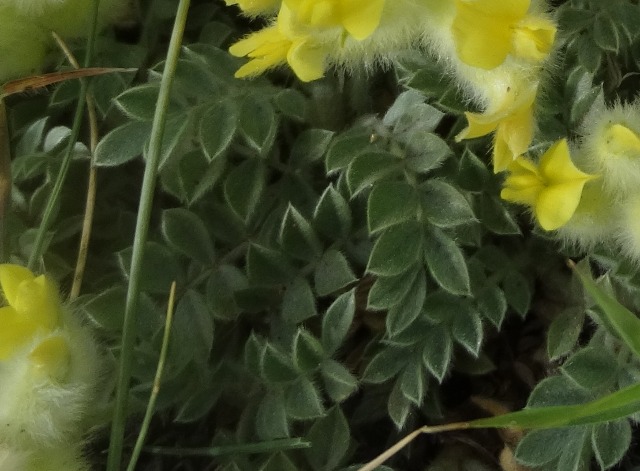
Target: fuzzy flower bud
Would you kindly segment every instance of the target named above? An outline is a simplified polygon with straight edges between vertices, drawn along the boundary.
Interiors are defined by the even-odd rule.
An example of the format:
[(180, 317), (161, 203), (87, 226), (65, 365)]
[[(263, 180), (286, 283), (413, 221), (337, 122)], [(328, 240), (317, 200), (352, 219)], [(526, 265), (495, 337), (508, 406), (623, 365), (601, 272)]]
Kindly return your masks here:
[(0, 310), (0, 443), (27, 448), (52, 445), (82, 435), (81, 422), (94, 397), (100, 376), (99, 356), (95, 342), (87, 328), (79, 323), (62, 305), (55, 284), (44, 275), (36, 276), (29, 270), (18, 265), (4, 264), (0, 266), (0, 284), (6, 303)]

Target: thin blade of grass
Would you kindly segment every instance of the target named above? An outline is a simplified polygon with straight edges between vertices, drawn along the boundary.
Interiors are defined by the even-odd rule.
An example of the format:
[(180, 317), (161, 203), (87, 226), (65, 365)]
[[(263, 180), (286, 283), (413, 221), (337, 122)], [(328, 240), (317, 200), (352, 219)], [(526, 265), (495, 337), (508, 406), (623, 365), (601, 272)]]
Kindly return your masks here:
[(578, 277), (585, 289), (602, 310), (605, 317), (602, 321), (605, 326), (613, 334), (620, 338), (637, 357), (640, 358), (640, 319), (628, 309), (607, 293), (596, 284), (591, 277), (590, 273), (585, 273), (585, 268), (570, 261), (569, 265)]
[(527, 409), (492, 417), (470, 421), (434, 426), (424, 426), (408, 435), (373, 460), (361, 467), (359, 471), (371, 471), (395, 454), (421, 434), (431, 434), (463, 429), (498, 428), (546, 429), (603, 423), (624, 418), (640, 410), (640, 384), (635, 384), (587, 403), (567, 406), (553, 406)]

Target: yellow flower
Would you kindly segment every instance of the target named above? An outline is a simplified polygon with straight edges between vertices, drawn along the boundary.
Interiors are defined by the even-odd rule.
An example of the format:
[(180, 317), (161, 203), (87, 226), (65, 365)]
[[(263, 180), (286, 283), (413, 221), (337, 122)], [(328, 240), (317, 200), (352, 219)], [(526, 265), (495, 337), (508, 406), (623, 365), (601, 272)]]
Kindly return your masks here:
[(296, 21), (309, 26), (321, 28), (327, 28), (339, 26), (345, 29), (355, 40), (363, 40), (372, 34), (380, 24), (385, 1), (381, 0), (284, 0), (285, 5), (290, 9), (294, 16)]
[(533, 208), (536, 217), (541, 227), (548, 231), (558, 229), (570, 220), (579, 204), (583, 188), (586, 182), (597, 177), (585, 173), (576, 168), (571, 160), (566, 139), (562, 139), (553, 144), (543, 155), (538, 166), (524, 157), (517, 158), (509, 167), (509, 174), (504, 183), (501, 197), (508, 201), (524, 204)]
[(534, 131), (533, 104), (535, 100), (537, 86), (531, 86), (521, 93), (514, 89), (509, 89), (506, 98), (494, 111), (490, 110), (484, 113), (477, 113), (465, 112), (469, 126), (456, 136), (456, 141), (480, 137), (495, 131), (493, 157), (494, 172), (498, 173), (505, 170), (515, 158), (526, 152), (532, 140)]
[(385, 0), (284, 0), (281, 6), (275, 23), (241, 40), (230, 47), (229, 52), (236, 57), (247, 57), (251, 60), (237, 71), (235, 76), (239, 78), (258, 75), (274, 67), (288, 63), (294, 72), (301, 80), (307, 82), (323, 77), (329, 55), (339, 49), (343, 43), (345, 33), (358, 41), (365, 39), (373, 33), (380, 23)]
[[(61, 306), (57, 288), (45, 275), (36, 276), (28, 269), (18, 265), (2, 264), (0, 268), (0, 285), (6, 301), (8, 305), (0, 308), (0, 360), (7, 360), (27, 344), (35, 341), (35, 336), (48, 336), (59, 326), (61, 318)], [(61, 379), (66, 375), (69, 358), (69, 348), (66, 341), (61, 336), (57, 335), (37, 341), (28, 355), (34, 372), (42, 373), (46, 377), (57, 380)]]
[(543, 60), (550, 51), (555, 37), (556, 27), (550, 20), (539, 16), (527, 15), (531, 0), (456, 0), (456, 16), (451, 27), (458, 56), (462, 62), (472, 66), (490, 70), (503, 63), (509, 54), (536, 62)]
[(318, 45), (314, 45), (308, 38), (300, 37), (291, 40), (283, 34), (280, 27), (276, 24), (254, 33), (234, 44), (229, 48), (229, 52), (236, 57), (248, 56), (251, 60), (239, 68), (234, 75), (238, 78), (256, 76), (272, 68), (288, 63), (299, 78), (306, 82), (321, 78), (324, 74), (326, 51)]

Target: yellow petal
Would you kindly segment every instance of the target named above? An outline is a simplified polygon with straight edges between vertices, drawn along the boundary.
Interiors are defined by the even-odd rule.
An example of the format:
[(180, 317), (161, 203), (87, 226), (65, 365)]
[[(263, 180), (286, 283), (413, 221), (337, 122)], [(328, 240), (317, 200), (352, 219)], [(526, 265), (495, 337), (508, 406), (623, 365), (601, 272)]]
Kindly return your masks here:
[(543, 155), (539, 164), (539, 168), (542, 178), (546, 181), (548, 185), (557, 184), (563, 184), (574, 180), (585, 181), (596, 177), (585, 173), (576, 168), (571, 160), (566, 139), (561, 139), (552, 145)]
[(340, 18), (339, 11), (333, 1), (329, 0), (323, 0), (317, 1), (313, 2), (309, 2), (309, 7), (307, 11), (302, 12), (298, 12), (300, 21), (304, 22), (316, 27), (328, 27), (338, 25), (340, 22)]
[(0, 307), (0, 360), (5, 360), (15, 353), (16, 350), (30, 340), (38, 329), (38, 325), (21, 315), (11, 306)]
[(528, 149), (533, 138), (534, 126), (533, 112), (531, 106), (520, 109), (515, 113), (501, 121), (497, 128), (496, 135), (496, 139), (504, 140), (513, 156), (515, 158), (525, 153)]
[(550, 52), (555, 39), (556, 29), (555, 25), (550, 21), (544, 18), (529, 16), (522, 20), (514, 30), (513, 39), (513, 55), (538, 62), (544, 60)]
[(246, 56), (256, 49), (264, 44), (278, 42), (284, 39), (279, 33), (278, 30), (274, 25), (263, 29), (257, 32), (253, 33), (237, 42), (229, 47), (229, 53), (234, 56), (238, 57), (242, 57)]
[(50, 337), (38, 344), (29, 354), (29, 359), (36, 371), (48, 377), (59, 381), (64, 379), (68, 373), (70, 360), (70, 351), (66, 340), (62, 336), (59, 335)]
[(619, 124), (614, 124), (609, 126), (604, 135), (607, 151), (613, 154), (617, 155), (640, 156), (640, 137), (634, 132), (626, 126)]
[(458, 1), (457, 3), (464, 6), (458, 7), (458, 13), (452, 25), (453, 38), (455, 43), (457, 55), (461, 61), (471, 66), (489, 70), (502, 64), (511, 50), (511, 41), (512, 31), (509, 24), (482, 14), (478, 15), (472, 8), (467, 7), (465, 3)]
[(295, 42), (289, 50), (287, 54), (287, 60), (292, 69), (301, 81), (307, 82), (321, 78), (324, 74), (325, 67), (325, 63), (328, 53), (325, 49), (319, 46), (310, 44), (305, 41)]
[(461, 4), (478, 14), (483, 14), (495, 17), (507, 19), (513, 21), (517, 20), (525, 16), (530, 6), (530, 0), (457, 0), (457, 8)]
[(15, 302), (13, 306), (19, 314), (34, 322), (38, 325), (46, 329), (52, 329), (57, 325), (60, 312), (60, 301), (56, 287), (45, 275), (40, 275), (32, 280), (21, 283), (17, 290)]
[(541, 191), (535, 206), (535, 215), (541, 227), (548, 231), (554, 230), (566, 224), (572, 217), (580, 201), (582, 190), (587, 180), (577, 180), (555, 185), (548, 187)]
[(494, 131), (498, 125), (498, 121), (492, 120), (491, 118), (487, 119), (487, 115), (478, 113), (464, 112), (468, 122), (468, 126), (455, 137), (456, 141), (458, 142), (464, 139), (472, 139), (486, 135)]
[(24, 281), (32, 280), (36, 277), (31, 271), (24, 267), (18, 265), (8, 264), (0, 264), (0, 285), (4, 294), (4, 296), (9, 305), (13, 305), (15, 303), (19, 285)]
[(492, 157), (492, 161), (494, 169), (494, 173), (498, 173), (507, 170), (516, 157), (510, 149), (507, 143), (502, 136), (496, 133), (496, 136), (494, 140), (494, 145)]
[(508, 165), (509, 174), (503, 184), (503, 189), (501, 193), (501, 197), (506, 200), (511, 202), (525, 204), (533, 207), (536, 203), (539, 193), (545, 188), (539, 175), (538, 170), (535, 164), (529, 160), (523, 157), (519, 157)]
[(343, 26), (351, 36), (358, 40), (362, 40), (370, 36), (379, 26), (384, 8), (385, 0), (354, 0), (346, 1), (344, 0), (339, 4), (341, 9), (341, 21)]
[(534, 207), (543, 186), (539, 184), (534, 186), (512, 187), (506, 187), (502, 189), (500, 194), (501, 198), (507, 201), (515, 203), (524, 204), (528, 206)]

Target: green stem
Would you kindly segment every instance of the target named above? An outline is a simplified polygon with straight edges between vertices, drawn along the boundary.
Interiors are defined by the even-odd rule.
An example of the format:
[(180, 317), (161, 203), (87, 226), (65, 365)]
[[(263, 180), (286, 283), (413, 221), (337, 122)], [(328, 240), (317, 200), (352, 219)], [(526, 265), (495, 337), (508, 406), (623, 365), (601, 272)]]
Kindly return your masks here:
[(162, 344), (153, 386), (139, 434), (126, 471), (134, 471), (138, 459), (144, 443), (151, 421), (160, 388), (162, 375), (167, 355), (175, 302), (176, 282), (174, 281), (171, 286)]
[[(87, 80), (81, 80), (81, 84), (80, 91), (76, 108), (71, 132), (64, 157), (51, 193), (44, 211), (40, 225), (28, 261), (28, 268), (33, 271), (37, 262), (41, 257), (47, 232), (51, 224), (55, 209), (60, 199), (61, 191), (65, 181), (79, 135), (84, 113), (88, 84)], [(97, 33), (97, 20), (100, 0), (93, 0), (92, 22), (87, 42), (87, 48), (84, 60), (84, 67), (90, 67)]]
[(151, 447), (145, 448), (145, 451), (155, 454), (177, 456), (198, 456), (215, 457), (232, 454), (249, 454), (272, 453), (277, 451), (281, 451), (310, 448), (311, 444), (307, 441), (297, 438), (283, 439), (256, 443), (198, 448)]
[(127, 405), (135, 339), (136, 312), (140, 291), (142, 261), (144, 248), (148, 233), (163, 136), (167, 115), (171, 88), (177, 66), (190, 0), (180, 0), (168, 50), (153, 121), (145, 170), (142, 186), (134, 239), (131, 264), (125, 309), (121, 351), (115, 407), (113, 418), (107, 467), (107, 471), (116, 471), (120, 469), (127, 411)]

